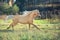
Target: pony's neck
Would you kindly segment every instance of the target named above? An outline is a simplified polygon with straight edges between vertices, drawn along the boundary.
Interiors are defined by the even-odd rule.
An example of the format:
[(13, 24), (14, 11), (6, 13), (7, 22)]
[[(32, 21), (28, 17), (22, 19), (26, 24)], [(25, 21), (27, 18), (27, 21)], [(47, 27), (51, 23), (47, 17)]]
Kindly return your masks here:
[(34, 15), (32, 11), (29, 16), (28, 14), (29, 18), (34, 19)]
[(31, 15), (31, 11), (28, 12), (30, 13), (23, 14), (23, 16), (27, 16), (27, 17)]

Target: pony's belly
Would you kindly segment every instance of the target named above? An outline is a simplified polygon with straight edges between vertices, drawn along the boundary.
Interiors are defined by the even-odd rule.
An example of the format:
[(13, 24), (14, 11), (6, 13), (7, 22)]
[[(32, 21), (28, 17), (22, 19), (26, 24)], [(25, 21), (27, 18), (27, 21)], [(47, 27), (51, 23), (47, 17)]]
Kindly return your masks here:
[(18, 23), (24, 24), (28, 24), (28, 22), (21, 22), (21, 21)]
[(26, 24), (28, 23), (28, 20), (19, 20), (19, 23)]

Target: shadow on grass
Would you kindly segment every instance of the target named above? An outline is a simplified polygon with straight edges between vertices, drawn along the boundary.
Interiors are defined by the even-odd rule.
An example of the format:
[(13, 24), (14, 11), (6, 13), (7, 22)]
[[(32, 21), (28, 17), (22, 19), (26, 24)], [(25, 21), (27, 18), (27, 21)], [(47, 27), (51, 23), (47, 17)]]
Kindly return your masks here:
[(6, 30), (0, 30), (0, 32), (13, 32), (15, 30), (8, 30), (4, 29)]
[(0, 40), (3, 40), (3, 37), (0, 36)]
[(46, 30), (60, 30), (60, 29), (52, 28), (41, 28), (39, 29)]
[[(12, 30), (4, 29), (5, 30), (0, 30), (0, 32), (27, 32), (30, 30), (27, 29), (16, 30)], [(41, 28), (39, 29), (46, 30), (60, 30), (60, 29), (57, 29), (53, 28), (55, 29), (51, 28)], [(31, 30), (29, 31), (35, 31), (37, 30), (33, 29)]]
[(5, 30), (0, 30), (0, 32), (27, 32), (29, 30), (26, 29), (25, 31), (24, 29), (20, 30), (13, 30), (3, 29)]

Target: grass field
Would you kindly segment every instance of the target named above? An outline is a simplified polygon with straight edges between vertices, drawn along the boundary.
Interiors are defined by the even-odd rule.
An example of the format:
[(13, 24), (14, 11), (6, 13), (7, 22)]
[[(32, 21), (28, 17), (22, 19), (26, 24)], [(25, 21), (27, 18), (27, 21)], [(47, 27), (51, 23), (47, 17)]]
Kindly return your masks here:
[[(60, 40), (60, 21), (58, 22), (52, 21), (54, 22), (49, 21), (45, 20), (34, 20), (34, 24), (36, 24), (40, 29), (40, 31), (35, 28), (32, 26), (31, 27), (30, 31), (29, 28), (27, 24), (26, 25), (24, 24), (18, 24), (14, 27), (14, 31), (13, 32), (12, 28), (8, 29), (9, 30), (5, 29), (9, 26), (8, 25), (13, 21), (9, 20), (8, 23), (6, 23), (1, 20), (0, 21), (0, 40)], [(51, 24), (49, 23), (51, 22)], [(54, 23), (55, 23), (55, 24), (54, 25)]]

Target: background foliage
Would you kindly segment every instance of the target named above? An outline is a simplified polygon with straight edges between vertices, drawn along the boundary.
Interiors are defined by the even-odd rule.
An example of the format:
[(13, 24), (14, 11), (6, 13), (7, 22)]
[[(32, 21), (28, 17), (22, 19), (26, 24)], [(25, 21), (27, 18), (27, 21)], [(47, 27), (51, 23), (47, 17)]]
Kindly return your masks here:
[(1, 7), (0, 5), (0, 11), (4, 13), (5, 14), (12, 14), (10, 13), (14, 14), (20, 11), (19, 10), (19, 9), (17, 5), (15, 3), (11, 8), (8, 3), (4, 3)]

